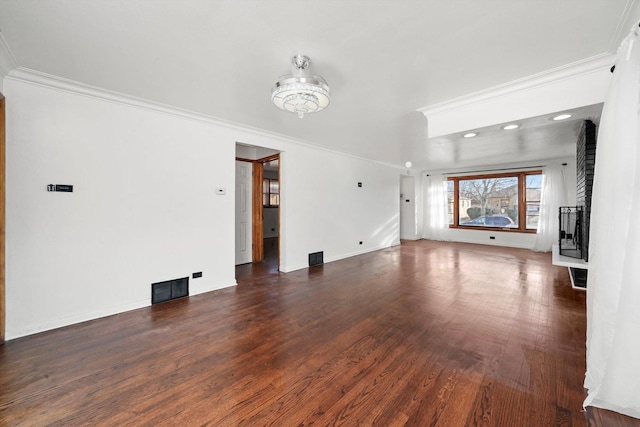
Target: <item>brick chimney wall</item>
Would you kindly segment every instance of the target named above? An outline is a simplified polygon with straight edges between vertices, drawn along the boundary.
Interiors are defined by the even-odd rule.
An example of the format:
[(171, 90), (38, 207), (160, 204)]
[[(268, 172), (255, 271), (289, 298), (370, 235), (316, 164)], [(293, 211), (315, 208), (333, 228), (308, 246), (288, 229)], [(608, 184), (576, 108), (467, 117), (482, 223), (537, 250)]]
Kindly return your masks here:
[(592, 194), (595, 165), (596, 143), (597, 134), (596, 130), (596, 126), (591, 120), (586, 120), (583, 124), (577, 142), (577, 184), (576, 205), (584, 207), (583, 227), (582, 228), (583, 259), (588, 262), (589, 230)]

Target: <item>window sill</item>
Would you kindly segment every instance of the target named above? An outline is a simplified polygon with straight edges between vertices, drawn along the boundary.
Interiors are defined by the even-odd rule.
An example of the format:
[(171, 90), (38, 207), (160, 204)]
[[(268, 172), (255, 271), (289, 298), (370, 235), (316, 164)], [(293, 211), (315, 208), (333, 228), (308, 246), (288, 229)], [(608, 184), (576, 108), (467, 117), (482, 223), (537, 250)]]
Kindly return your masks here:
[(525, 230), (513, 228), (488, 227), (476, 226), (454, 226), (450, 225), (449, 227), (450, 229), (471, 230), (478, 230), (496, 232), (520, 233), (527, 234), (535, 234), (538, 232), (535, 230)]

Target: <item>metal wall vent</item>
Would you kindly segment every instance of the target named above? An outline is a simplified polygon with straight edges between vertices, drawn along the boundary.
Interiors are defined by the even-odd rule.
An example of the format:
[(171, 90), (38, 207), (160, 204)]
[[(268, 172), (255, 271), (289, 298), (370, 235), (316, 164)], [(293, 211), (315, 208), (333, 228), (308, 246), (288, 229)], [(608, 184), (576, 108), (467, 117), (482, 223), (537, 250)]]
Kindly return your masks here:
[(188, 287), (189, 281), (189, 277), (183, 277), (185, 278), (176, 279), (152, 284), (152, 304), (155, 304), (190, 295)]
[(309, 255), (309, 266), (311, 266), (323, 264), (323, 251), (319, 251), (321, 252), (311, 253)]

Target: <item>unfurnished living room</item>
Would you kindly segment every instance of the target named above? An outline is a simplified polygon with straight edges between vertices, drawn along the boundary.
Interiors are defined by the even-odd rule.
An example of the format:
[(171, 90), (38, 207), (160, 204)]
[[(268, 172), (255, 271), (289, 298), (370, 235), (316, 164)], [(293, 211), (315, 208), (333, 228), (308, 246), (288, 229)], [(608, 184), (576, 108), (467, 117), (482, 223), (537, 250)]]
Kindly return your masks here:
[(0, 426), (158, 425), (209, 426), (640, 426), (640, 270), (640, 226), (634, 216), (640, 209), (640, 0), (272, 0), (138, 0), (132, 1), (0, 0), (0, 341)]

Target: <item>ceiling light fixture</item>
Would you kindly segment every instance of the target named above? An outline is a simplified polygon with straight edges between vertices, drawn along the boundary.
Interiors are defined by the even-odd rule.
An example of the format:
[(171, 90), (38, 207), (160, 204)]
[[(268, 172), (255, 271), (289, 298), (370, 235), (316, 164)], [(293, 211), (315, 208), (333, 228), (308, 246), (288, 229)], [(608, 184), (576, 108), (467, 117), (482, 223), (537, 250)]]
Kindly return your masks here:
[(410, 169), (413, 165), (411, 161), (407, 161), (405, 164), (405, 166), (407, 169), (407, 175), (410, 176), (411, 174), (411, 173)]
[(474, 132), (470, 132), (463, 135), (464, 138), (472, 138), (477, 136), (479, 134)]
[(502, 129), (505, 130), (511, 130), (516, 129), (520, 126), (516, 124), (508, 124), (510, 125), (503, 126)]
[(560, 115), (553, 117), (552, 120), (557, 121), (563, 120), (567, 119), (571, 117), (571, 114), (560, 114)]
[(320, 76), (311, 74), (309, 70), (311, 62), (310, 57), (303, 55), (296, 55), (291, 58), (292, 66), (292, 74), (283, 76), (278, 80), (272, 90), (271, 99), (275, 106), (283, 110), (296, 113), (300, 119), (306, 114), (317, 112), (321, 111), (329, 105), (330, 101), (330, 90), (326, 81)]

